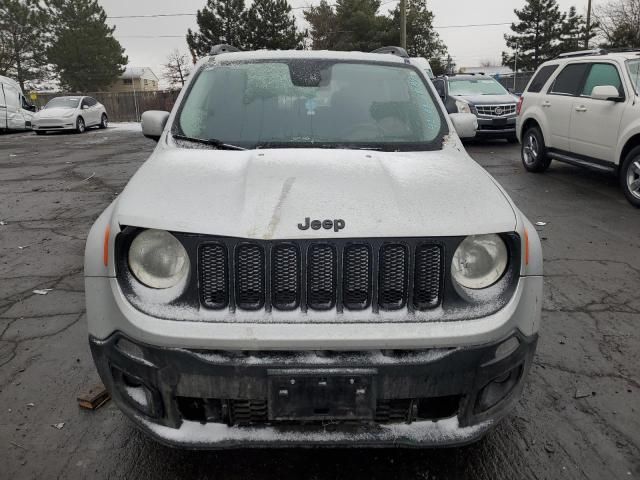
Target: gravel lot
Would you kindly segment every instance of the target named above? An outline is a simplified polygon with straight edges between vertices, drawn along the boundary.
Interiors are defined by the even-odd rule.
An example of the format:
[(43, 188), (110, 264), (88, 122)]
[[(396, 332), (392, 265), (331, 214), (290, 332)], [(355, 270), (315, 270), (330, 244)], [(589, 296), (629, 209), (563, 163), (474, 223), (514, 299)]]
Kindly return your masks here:
[[(469, 145), (470, 154), (499, 180), (530, 220), (549, 222), (539, 229), (545, 253), (546, 284), (543, 325), (536, 359), (523, 398), (514, 414), (478, 444), (456, 449), (424, 450), (292, 450), (197, 452), (168, 449), (141, 435), (123, 417), (112, 402), (95, 412), (81, 411), (76, 404), (76, 394), (98, 380), (87, 345), (82, 270), (85, 238), (93, 221), (124, 186), (155, 145), (125, 124), (83, 135), (63, 134), (40, 136), (29, 133), (0, 135), (0, 222), (0, 275), (0, 477), (17, 479), (36, 478), (184, 478), (441, 479), (579, 479), (640, 478), (640, 213), (626, 202), (615, 179), (554, 162), (546, 175), (525, 174), (520, 164), (518, 147), (499, 142)], [(33, 294), (35, 289), (53, 289), (46, 295)]]

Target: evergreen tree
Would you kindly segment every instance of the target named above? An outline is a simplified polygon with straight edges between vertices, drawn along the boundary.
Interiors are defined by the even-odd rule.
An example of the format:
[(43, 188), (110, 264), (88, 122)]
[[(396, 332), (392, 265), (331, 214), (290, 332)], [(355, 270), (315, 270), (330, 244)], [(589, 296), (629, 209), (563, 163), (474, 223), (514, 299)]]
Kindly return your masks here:
[[(428, 8), (426, 0), (407, 0), (406, 8), (407, 20), (407, 51), (411, 57), (424, 57), (429, 60), (437, 60), (444, 61), (447, 55), (447, 48), (433, 27), (434, 15)], [(394, 44), (400, 42), (400, 7), (398, 6), (392, 11), (393, 21), (393, 36), (395, 40)]]
[(367, 52), (389, 44), (392, 27), (392, 20), (388, 17), (377, 15), (381, 0), (336, 0), (336, 22), (335, 26), (336, 34), (335, 42), (332, 48), (336, 50), (349, 51), (353, 50)]
[(336, 13), (326, 0), (321, 0), (319, 5), (308, 9), (303, 12), (304, 18), (311, 26), (310, 32), (313, 50), (325, 50), (332, 49), (336, 39), (337, 34), (336, 30)]
[(208, 0), (206, 6), (197, 12), (197, 22), (199, 31), (195, 32), (189, 29), (186, 37), (188, 45), (194, 60), (200, 57), (208, 55), (213, 46), (222, 43), (229, 44), (242, 49), (246, 47), (244, 17), (246, 13), (244, 0)]
[(0, 75), (6, 75), (15, 79), (24, 90), (25, 81), (47, 78), (46, 66), (47, 62), (45, 51), (49, 36), (47, 32), (47, 18), (45, 14), (40, 8), (37, 0), (0, 0)]
[(303, 49), (304, 33), (298, 32), (295, 20), (291, 14), (291, 7), (287, 0), (254, 0), (251, 6), (243, 16), (246, 39), (245, 48), (252, 50), (263, 49), (280, 50), (291, 49)]
[[(558, 49), (558, 53), (582, 50), (587, 40), (587, 33), (586, 22), (583, 16), (576, 13), (576, 8), (572, 6), (566, 16), (566, 18), (561, 30)], [(588, 40), (590, 40), (595, 37), (594, 29), (597, 28), (597, 23), (596, 25), (592, 25)]]
[(49, 61), (60, 79), (61, 84), (70, 91), (79, 92), (95, 92), (110, 86), (123, 72), (128, 60), (121, 45), (113, 36), (114, 28), (106, 24), (107, 16), (104, 10), (96, 0), (46, 0), (51, 17), (51, 23), (54, 27), (55, 39), (47, 52)]
[(503, 52), (503, 65), (513, 66), (515, 62), (515, 52), (517, 48), (518, 54), (518, 68), (525, 70), (534, 70), (542, 63), (556, 56), (558, 52), (558, 43), (561, 37), (566, 17), (566, 14), (561, 13), (557, 4), (556, 0), (528, 0), (522, 10), (513, 10), (520, 21), (511, 25), (512, 34), (504, 37), (507, 45), (514, 53), (510, 54)]

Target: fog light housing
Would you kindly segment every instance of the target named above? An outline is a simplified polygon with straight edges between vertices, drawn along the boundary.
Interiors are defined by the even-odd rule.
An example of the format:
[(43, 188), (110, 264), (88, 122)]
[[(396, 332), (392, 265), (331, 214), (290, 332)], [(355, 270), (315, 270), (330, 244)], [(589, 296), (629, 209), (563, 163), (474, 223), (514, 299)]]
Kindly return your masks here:
[(523, 366), (521, 365), (500, 376), (495, 378), (479, 391), (474, 412), (480, 413), (488, 410), (496, 405), (510, 394), (518, 384), (523, 372)]
[(162, 416), (162, 402), (158, 393), (141, 379), (135, 376), (125, 373), (117, 367), (112, 366), (112, 372), (116, 388), (120, 397), (132, 407), (139, 412), (147, 416), (156, 418)]

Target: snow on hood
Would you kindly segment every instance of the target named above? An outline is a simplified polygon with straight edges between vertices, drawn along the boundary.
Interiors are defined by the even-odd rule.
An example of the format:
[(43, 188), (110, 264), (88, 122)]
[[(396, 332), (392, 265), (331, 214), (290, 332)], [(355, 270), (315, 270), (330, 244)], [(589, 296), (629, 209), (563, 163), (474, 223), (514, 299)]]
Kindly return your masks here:
[[(489, 175), (463, 151), (448, 145), (441, 151), (398, 153), (353, 150), (287, 149), (237, 151), (171, 148), (161, 146), (134, 176), (120, 196), (114, 211), (116, 221), (122, 225), (245, 238), (263, 239), (452, 236), (513, 231), (517, 223), (510, 201)], [(307, 218), (321, 220), (343, 219), (346, 227), (341, 230), (300, 230), (297, 225)]]
[(40, 110), (36, 115), (37, 118), (58, 118), (63, 117), (69, 115), (74, 112), (75, 112), (76, 108), (62, 107), (54, 107)]

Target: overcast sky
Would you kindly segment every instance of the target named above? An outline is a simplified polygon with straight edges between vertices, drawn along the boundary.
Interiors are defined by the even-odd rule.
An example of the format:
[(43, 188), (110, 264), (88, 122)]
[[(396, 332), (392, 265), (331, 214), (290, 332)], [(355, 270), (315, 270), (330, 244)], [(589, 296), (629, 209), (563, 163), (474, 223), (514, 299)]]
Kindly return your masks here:
[[(505, 48), (503, 36), (508, 30), (508, 25), (455, 28), (441, 28), (451, 26), (490, 23), (506, 23), (514, 21), (513, 9), (524, 6), (524, 0), (428, 0), (428, 5), (435, 15), (435, 25), (442, 38), (447, 45), (458, 66), (478, 66), (484, 59), (499, 62), (501, 51)], [(195, 15), (164, 18), (110, 18), (109, 22), (117, 26), (115, 35), (126, 50), (131, 66), (150, 66), (159, 77), (162, 73), (162, 65), (168, 53), (173, 49), (177, 48), (186, 53), (187, 47), (185, 36), (188, 28), (196, 28)], [(118, 16), (183, 13), (192, 15), (206, 4), (206, 0), (182, 0), (178, 2), (171, 0), (99, 0), (110, 17)], [(301, 7), (317, 4), (320, 0), (290, 0), (300, 27), (304, 25)], [(580, 13), (586, 13), (587, 0), (557, 0), (561, 8), (566, 11), (574, 4)], [(381, 11), (395, 7), (396, 1), (382, 0), (383, 5)], [(594, 0), (601, 3), (605, 0)]]

